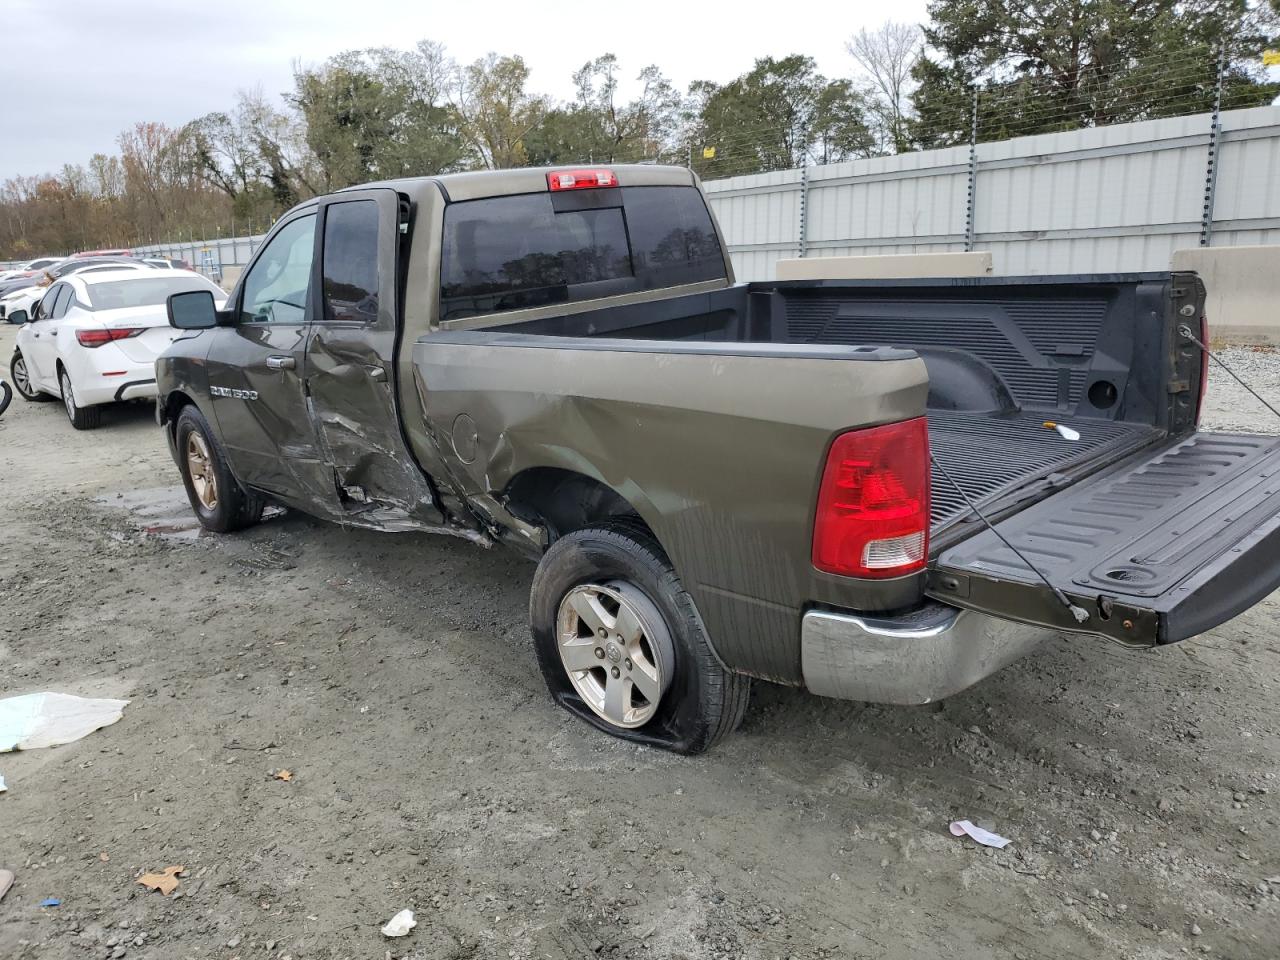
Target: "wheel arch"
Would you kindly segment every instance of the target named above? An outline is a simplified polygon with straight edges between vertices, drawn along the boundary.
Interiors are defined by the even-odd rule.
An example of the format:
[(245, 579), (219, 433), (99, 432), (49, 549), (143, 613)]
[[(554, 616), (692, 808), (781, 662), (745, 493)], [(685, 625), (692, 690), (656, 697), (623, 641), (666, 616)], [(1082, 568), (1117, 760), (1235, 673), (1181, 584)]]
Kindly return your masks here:
[(642, 528), (656, 541), (661, 541), (646, 516), (646, 511), (598, 477), (566, 468), (553, 466), (537, 466), (523, 469), (508, 481), (500, 499), (512, 514), (523, 521), (545, 527), (547, 531), (547, 545), (571, 532), (611, 521), (626, 520)]

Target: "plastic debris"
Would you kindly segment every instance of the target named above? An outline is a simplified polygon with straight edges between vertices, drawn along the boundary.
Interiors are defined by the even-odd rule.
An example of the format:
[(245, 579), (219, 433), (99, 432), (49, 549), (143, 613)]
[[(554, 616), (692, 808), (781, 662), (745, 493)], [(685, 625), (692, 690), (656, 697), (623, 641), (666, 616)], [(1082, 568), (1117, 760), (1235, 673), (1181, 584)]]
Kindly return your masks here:
[(1046, 421), (1042, 424), (1045, 428), (1054, 430), (1065, 439), (1071, 441), (1077, 441), (1081, 439), (1081, 435), (1078, 431), (1052, 421)]
[(28, 750), (73, 742), (100, 728), (114, 723), (120, 719), (128, 700), (86, 698), (56, 693), (45, 692), (0, 699), (0, 751)]
[(275, 772), (274, 777), (277, 780), (288, 782), (293, 779), (293, 773), (287, 769), (281, 769)]
[(980, 844), (999, 849), (1003, 848), (1013, 841), (1011, 840), (976, 826), (968, 820), (961, 820), (950, 823), (949, 830), (952, 835), (958, 837), (967, 835)]
[(180, 882), (177, 875), (185, 870), (184, 865), (172, 865), (157, 873), (147, 873), (138, 878), (135, 882), (150, 889), (159, 890), (164, 896), (168, 896), (178, 887)]
[(0, 793), (7, 792), (7, 787), (4, 780), (3, 775), (0, 775)]
[(416, 924), (412, 910), (404, 909), (393, 916), (381, 929), (383, 935), (390, 938), (406, 936)]
[(47, 898), (39, 903), (39, 907), (59, 907), (61, 904), (61, 900), (56, 898)]
[(12, 886), (14, 882), (15, 876), (12, 871), (5, 869), (0, 869), (0, 899), (2, 899)]

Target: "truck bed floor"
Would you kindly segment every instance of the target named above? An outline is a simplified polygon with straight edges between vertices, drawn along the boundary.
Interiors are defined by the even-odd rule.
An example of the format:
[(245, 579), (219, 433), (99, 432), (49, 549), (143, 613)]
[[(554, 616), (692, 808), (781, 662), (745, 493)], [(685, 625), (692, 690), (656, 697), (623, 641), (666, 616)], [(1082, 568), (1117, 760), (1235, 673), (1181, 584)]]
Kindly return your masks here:
[[(988, 412), (929, 411), (930, 451), (977, 505), (1052, 473), (1069, 471), (1091, 461), (1111, 461), (1158, 438), (1159, 431), (1144, 425), (1085, 418), (1062, 418), (1055, 414), (1024, 410), (1004, 413)], [(932, 528), (935, 535), (970, 512), (954, 485), (935, 466), (931, 479)], [(1043, 426), (1048, 418), (1080, 432), (1080, 441), (1067, 441), (1055, 430)]]

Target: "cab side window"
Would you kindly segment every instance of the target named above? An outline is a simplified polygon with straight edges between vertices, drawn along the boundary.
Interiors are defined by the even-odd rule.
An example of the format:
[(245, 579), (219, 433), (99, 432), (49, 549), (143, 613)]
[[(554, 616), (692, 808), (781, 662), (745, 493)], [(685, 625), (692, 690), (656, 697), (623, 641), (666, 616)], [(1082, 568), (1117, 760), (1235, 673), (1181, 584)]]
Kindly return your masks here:
[(331, 203), (326, 209), (325, 218), (322, 269), (324, 320), (331, 321), (375, 322), (378, 310), (378, 259), (379, 217), (377, 203), (371, 199)]
[(314, 251), (316, 215), (310, 214), (289, 222), (271, 239), (246, 276), (241, 304), (239, 321), (243, 323), (285, 323), (298, 324), (306, 322), (306, 309)]

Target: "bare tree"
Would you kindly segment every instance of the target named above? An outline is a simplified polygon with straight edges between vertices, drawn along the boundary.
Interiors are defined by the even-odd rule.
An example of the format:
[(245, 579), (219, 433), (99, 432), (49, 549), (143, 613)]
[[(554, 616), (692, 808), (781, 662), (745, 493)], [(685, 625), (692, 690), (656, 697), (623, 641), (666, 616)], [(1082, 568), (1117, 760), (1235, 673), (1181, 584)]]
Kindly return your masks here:
[(921, 53), (923, 44), (922, 30), (916, 25), (889, 21), (876, 30), (862, 29), (846, 42), (846, 50), (858, 64), (863, 74), (863, 91), (882, 149), (896, 153), (904, 152), (909, 149), (908, 124), (909, 97), (912, 85), (912, 69)]

